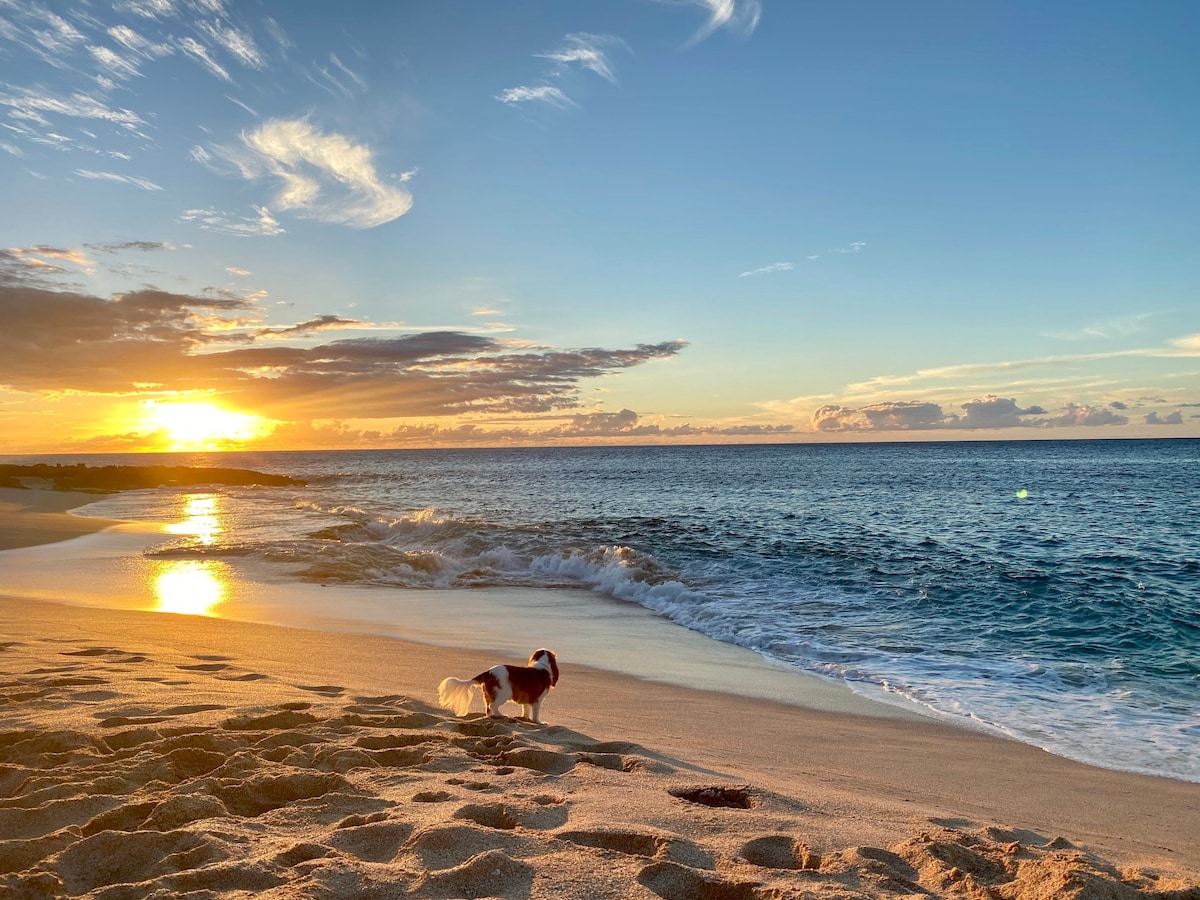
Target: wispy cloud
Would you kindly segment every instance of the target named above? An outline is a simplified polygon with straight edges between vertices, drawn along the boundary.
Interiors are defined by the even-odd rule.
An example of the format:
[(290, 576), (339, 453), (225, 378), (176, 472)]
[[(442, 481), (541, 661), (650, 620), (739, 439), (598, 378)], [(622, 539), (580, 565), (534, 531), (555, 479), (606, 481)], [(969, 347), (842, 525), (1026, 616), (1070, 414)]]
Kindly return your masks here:
[(1141, 313), (1111, 318), (1086, 325), (1076, 331), (1055, 333), (1047, 333), (1045, 336), (1073, 342), (1100, 339), (1110, 339), (1129, 336), (1144, 331), (1146, 322), (1155, 316), (1155, 313)]
[(761, 18), (762, 9), (760, 0), (665, 0), (665, 2), (677, 3), (699, 7), (707, 13), (708, 19), (687, 42), (687, 46), (692, 46), (704, 40), (717, 31), (723, 29), (742, 37), (748, 37), (757, 27)]
[(123, 25), (110, 27), (107, 31), (108, 36), (125, 48), (143, 59), (152, 59), (164, 57), (175, 53), (175, 48), (169, 43), (152, 41), (130, 27)]
[(210, 208), (185, 210), (177, 220), (181, 223), (198, 224), (201, 229), (240, 237), (253, 236), (275, 236), (285, 233), (285, 229), (271, 214), (267, 207), (253, 206), (256, 217), (247, 217), (229, 213)]
[(846, 254), (859, 252), (866, 246), (866, 242), (854, 242), (844, 247), (830, 249), (825, 252), (832, 254)]
[(1192, 355), (1200, 355), (1200, 333), (1174, 339), (1170, 342), (1171, 346), (1175, 348), (1183, 354)]
[(615, 84), (616, 79), (611, 62), (606, 52), (608, 48), (616, 47), (627, 48), (625, 42), (616, 36), (585, 33), (573, 33), (565, 36), (559, 46), (552, 50), (535, 55), (564, 65), (576, 64)]
[[(774, 264), (742, 272), (738, 277), (747, 277), (793, 270), (795, 265), (791, 262), (780, 262)], [(854, 242), (843, 247), (831, 249), (820, 253), (811, 254), (804, 257), (808, 261), (815, 261), (828, 254), (845, 254), (858, 253), (866, 246), (866, 242)]]
[(356, 92), (368, 88), (365, 80), (346, 66), (335, 53), (330, 52), (328, 66), (315, 62), (311, 65), (317, 76), (305, 71), (305, 76), (310, 82), (334, 96), (343, 99), (355, 96)]
[(73, 25), (61, 16), (38, 5), (33, 5), (28, 8), (28, 13), (33, 22), (30, 28), (30, 40), (26, 45), (45, 61), (56, 67), (64, 67), (68, 64), (66, 57), (86, 41), (85, 36)]
[(76, 169), (74, 173), (81, 177), (93, 180), (101, 180), (132, 185), (147, 191), (159, 191), (163, 189), (160, 185), (147, 179), (135, 176), (128, 176), (110, 172)]
[(748, 277), (779, 272), (790, 271), (794, 269), (794, 264), (790, 262), (781, 262), (746, 271), (739, 274), (739, 277)]
[(235, 165), (241, 176), (252, 181), (267, 179), (281, 184), (273, 205), (276, 209), (289, 211), (306, 218), (358, 228), (376, 227), (404, 215), (412, 206), (411, 193), (400, 184), (389, 182), (379, 174), (371, 149), (340, 134), (323, 132), (305, 119), (274, 119), (242, 137), (242, 147), (214, 148), (214, 152)]
[(506, 89), (494, 98), (505, 104), (539, 103), (560, 109), (578, 106), (559, 85), (574, 66), (590, 71), (611, 83), (616, 83), (616, 77), (609, 54), (612, 49), (628, 49), (628, 45), (617, 36), (579, 32), (567, 34), (555, 48), (535, 54), (537, 58), (549, 60), (555, 64), (543, 76), (540, 84), (519, 86)]
[(258, 112), (247, 104), (239, 99), (236, 98), (229, 95), (225, 95), (225, 98), (241, 108), (251, 115), (256, 117), (258, 116)]
[(232, 77), (227, 70), (214, 60), (205, 46), (193, 38), (185, 36), (179, 40), (178, 46), (189, 56), (198, 62), (212, 74), (224, 81), (229, 82), (233, 81)]
[(195, 28), (215, 44), (221, 47), (241, 64), (254, 69), (262, 69), (266, 67), (266, 57), (259, 49), (249, 33), (224, 22), (218, 21), (200, 21)]
[(124, 80), (135, 77), (141, 77), (141, 73), (136, 64), (119, 55), (107, 47), (94, 45), (87, 48), (99, 66), (116, 79)]
[(252, 273), (248, 270), (237, 267), (226, 267), (225, 271), (229, 274), (241, 277), (250, 276)]
[(534, 102), (544, 103), (559, 108), (567, 108), (577, 105), (557, 87), (552, 85), (540, 85), (538, 86), (520, 86), (507, 89), (496, 95), (496, 99), (507, 104)]
[(336, 53), (330, 52), (330, 60), (333, 65), (361, 89), (365, 90), (368, 86), (365, 79), (345, 65)]
[(131, 13), (145, 19), (162, 19), (174, 17), (177, 13), (177, 5), (175, 0), (119, 0), (114, 7), (118, 11)]
[(111, 107), (102, 100), (87, 92), (75, 92), (67, 96), (57, 96), (49, 92), (27, 88), (13, 88), (0, 94), (0, 105), (9, 107), (13, 116), (35, 121), (43, 125), (50, 125), (46, 115), (57, 115), (75, 118), (101, 120), (131, 129), (145, 124), (142, 118), (130, 110)]
[(132, 250), (144, 252), (173, 251), (177, 249), (171, 242), (159, 241), (134, 240), (128, 241), (97, 243), (84, 243), (86, 247), (108, 253), (117, 253)]

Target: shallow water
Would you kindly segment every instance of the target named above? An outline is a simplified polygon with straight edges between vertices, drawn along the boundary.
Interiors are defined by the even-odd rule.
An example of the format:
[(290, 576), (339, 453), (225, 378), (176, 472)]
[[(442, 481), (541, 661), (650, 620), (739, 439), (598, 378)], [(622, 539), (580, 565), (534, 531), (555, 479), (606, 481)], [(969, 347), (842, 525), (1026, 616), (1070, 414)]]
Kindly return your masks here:
[[(1054, 752), (1106, 766), (1200, 781), (1200, 479), (1200, 441), (1172, 440), (455, 451), (342, 452), (171, 457), (173, 463), (243, 466), (307, 478), (307, 488), (132, 491), (89, 506), (90, 515), (175, 523), (176, 535), (156, 558), (235, 566), (315, 583), (384, 586), (400, 592), (438, 588), (582, 589), (644, 606), (679, 624), (868, 693), (964, 722), (981, 723)], [(72, 462), (115, 462), (115, 457), (71, 457)]]

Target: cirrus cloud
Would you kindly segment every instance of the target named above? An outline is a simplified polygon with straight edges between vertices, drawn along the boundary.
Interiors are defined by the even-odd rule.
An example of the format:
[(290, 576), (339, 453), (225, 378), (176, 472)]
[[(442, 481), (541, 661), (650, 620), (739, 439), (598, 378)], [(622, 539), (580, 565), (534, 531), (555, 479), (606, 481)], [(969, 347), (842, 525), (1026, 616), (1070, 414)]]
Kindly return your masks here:
[[(391, 183), (378, 172), (372, 150), (340, 134), (323, 132), (306, 119), (270, 119), (253, 131), (243, 134), (241, 147), (213, 147), (213, 154), (235, 165), (238, 174), (250, 181), (269, 180), (279, 184), (273, 205), (274, 209), (290, 211), (304, 218), (361, 229), (378, 226), (404, 215), (412, 207), (412, 196), (402, 184), (408, 179), (400, 178), (398, 183)], [(208, 162), (210, 154), (193, 155), (199, 161)]]

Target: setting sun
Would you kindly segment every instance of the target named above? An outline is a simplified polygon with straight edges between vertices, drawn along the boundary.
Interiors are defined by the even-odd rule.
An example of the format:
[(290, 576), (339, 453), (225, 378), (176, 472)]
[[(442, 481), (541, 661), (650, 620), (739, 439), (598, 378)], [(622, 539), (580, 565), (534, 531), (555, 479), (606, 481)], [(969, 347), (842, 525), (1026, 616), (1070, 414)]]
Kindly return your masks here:
[(260, 416), (230, 411), (208, 402), (162, 403), (151, 401), (144, 405), (144, 423), (146, 427), (160, 434), (171, 449), (218, 449), (260, 437), (265, 432), (265, 420)]

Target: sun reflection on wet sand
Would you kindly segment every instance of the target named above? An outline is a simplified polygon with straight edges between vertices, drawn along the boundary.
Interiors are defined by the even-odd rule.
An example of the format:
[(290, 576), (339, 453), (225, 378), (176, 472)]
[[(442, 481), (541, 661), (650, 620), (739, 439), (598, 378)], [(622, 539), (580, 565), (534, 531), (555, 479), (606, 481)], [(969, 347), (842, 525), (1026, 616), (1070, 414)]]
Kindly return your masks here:
[(226, 564), (205, 560), (167, 560), (157, 563), (158, 571), (152, 576), (152, 588), (156, 602), (155, 611), (192, 615), (216, 616), (215, 608), (226, 600), (229, 575)]

